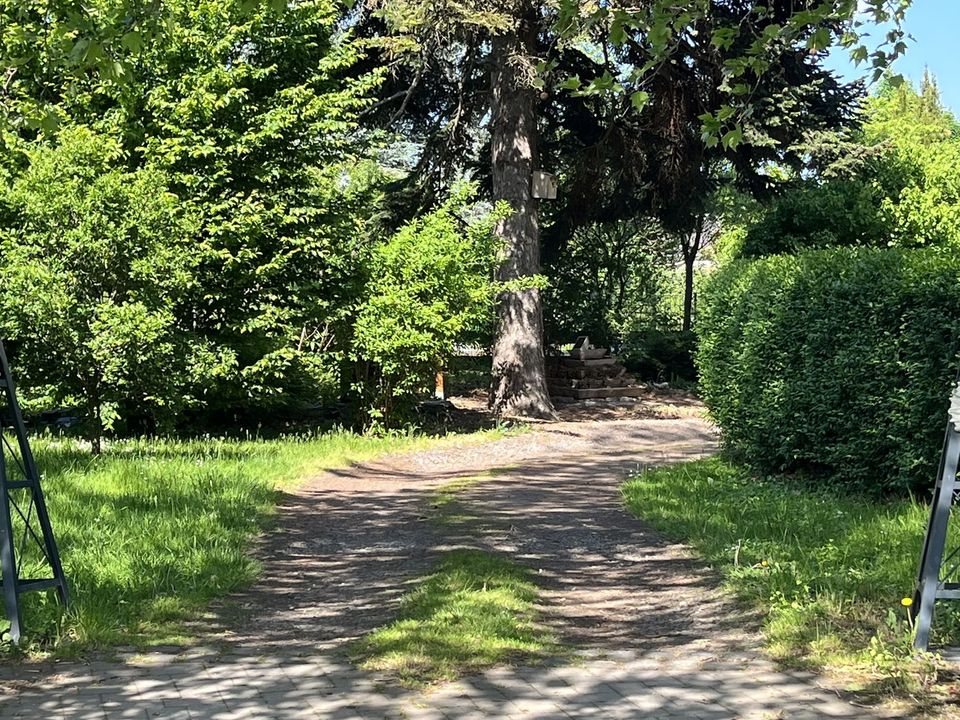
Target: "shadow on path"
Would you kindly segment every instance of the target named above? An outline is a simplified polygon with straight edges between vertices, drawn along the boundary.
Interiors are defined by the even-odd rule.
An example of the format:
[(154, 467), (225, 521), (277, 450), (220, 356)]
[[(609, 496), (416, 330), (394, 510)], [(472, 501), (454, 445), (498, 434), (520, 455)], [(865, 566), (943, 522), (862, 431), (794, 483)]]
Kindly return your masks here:
[[(680, 546), (671, 543), (622, 510), (618, 485), (636, 468), (697, 457), (712, 452), (715, 438), (706, 423), (690, 418), (678, 420), (642, 420), (551, 425), (545, 430), (486, 443), (397, 456), (319, 476), (301, 491), (283, 497), (277, 530), (261, 540), (257, 552), (265, 568), (256, 586), (219, 604), (203, 622), (203, 646), (128, 658), (126, 663), (62, 663), (53, 667), (0, 669), (0, 718), (70, 719), (167, 718), (189, 719), (414, 718), (470, 720), (474, 718), (726, 718), (730, 719), (872, 717), (813, 684), (813, 677), (779, 672), (755, 653), (754, 621), (724, 599), (711, 575)], [(384, 678), (357, 670), (344, 660), (344, 647), (354, 638), (395, 618), (400, 598), (443, 551), (466, 545), (508, 554), (533, 570), (543, 590), (543, 620), (578, 650), (574, 661), (494, 669), (424, 694), (392, 688)], [(440, 485), (506, 467), (462, 488), (441, 514), (432, 509)], [(31, 687), (21, 687), (27, 674), (35, 676)]]
[[(458, 546), (484, 546), (512, 556), (538, 573), (539, 582), (548, 592), (547, 617), (563, 636), (578, 646), (618, 648), (690, 641), (730, 615), (730, 609), (713, 600), (713, 579), (687, 554), (622, 511), (618, 486), (625, 476), (643, 464), (660, 464), (703, 455), (713, 450), (713, 436), (703, 422), (686, 420), (601, 423), (552, 431), (545, 457), (541, 441), (521, 436), (479, 446), (398, 457), (327, 473), (301, 492), (286, 497), (281, 508), (282, 524), (259, 547), (265, 570), (256, 586), (220, 606), (215, 623), (225, 639), (254, 647), (315, 648), (337, 646), (395, 618), (399, 599), (433, 564), (439, 554)], [(477, 476), (519, 456), (518, 447), (536, 454), (456, 494), (467, 515), (479, 515), (474, 523), (438, 523), (431, 507), (438, 487), (455, 480)]]

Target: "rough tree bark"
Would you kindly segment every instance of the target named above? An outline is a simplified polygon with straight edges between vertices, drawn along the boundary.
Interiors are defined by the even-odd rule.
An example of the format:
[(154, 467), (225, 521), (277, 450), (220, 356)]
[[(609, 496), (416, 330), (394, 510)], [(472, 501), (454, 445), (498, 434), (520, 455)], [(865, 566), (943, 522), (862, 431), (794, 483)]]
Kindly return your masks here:
[(494, 199), (506, 201), (513, 209), (513, 213), (497, 225), (496, 232), (504, 243), (504, 258), (498, 272), (498, 280), (514, 285), (498, 298), (497, 330), (493, 353), (490, 405), (496, 414), (552, 419), (556, 416), (548, 391), (545, 376), (542, 301), (539, 288), (525, 287), (540, 270), (538, 201), (531, 196), (531, 180), (536, 160), (538, 94), (525, 71), (525, 60), (533, 56), (536, 44), (536, 9), (528, 5), (515, 31), (494, 36), (491, 47), (492, 73), (492, 187)]
[(93, 455), (100, 455), (102, 451), (102, 439), (103, 431), (102, 408), (100, 393), (101, 382), (98, 376), (86, 387), (87, 401), (87, 411), (88, 415), (86, 431), (87, 437), (91, 444), (91, 451)]

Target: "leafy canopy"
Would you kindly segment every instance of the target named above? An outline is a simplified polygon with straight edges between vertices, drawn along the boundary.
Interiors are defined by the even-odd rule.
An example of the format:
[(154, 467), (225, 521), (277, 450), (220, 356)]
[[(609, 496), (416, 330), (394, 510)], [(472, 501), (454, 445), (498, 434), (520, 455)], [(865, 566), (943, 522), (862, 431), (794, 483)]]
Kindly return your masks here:
[(18, 367), (36, 402), (83, 407), (89, 412), (91, 437), (97, 441), (102, 423), (109, 426), (121, 410), (162, 418), (195, 401), (211, 378), (231, 365), (231, 353), (220, 350), (182, 325), (179, 319), (183, 304), (197, 283), (196, 255), (190, 251), (189, 239), (196, 222), (167, 188), (167, 176), (152, 166), (131, 171), (123, 167), (123, 155), (117, 142), (82, 129), (62, 130), (55, 145), (39, 144), (29, 150), (27, 169), (13, 181), (0, 185), (0, 247), (5, 261), (0, 268), (0, 332), (12, 341), (20, 361)]
[(749, 230), (742, 251), (748, 256), (795, 251), (803, 248), (843, 245), (920, 247), (960, 245), (960, 126), (954, 116), (941, 105), (936, 81), (927, 74), (918, 91), (907, 84), (882, 83), (875, 94), (863, 104), (860, 129), (847, 136), (828, 135), (812, 139), (806, 147), (813, 157), (816, 174), (798, 181), (783, 197), (771, 204), (765, 216)]

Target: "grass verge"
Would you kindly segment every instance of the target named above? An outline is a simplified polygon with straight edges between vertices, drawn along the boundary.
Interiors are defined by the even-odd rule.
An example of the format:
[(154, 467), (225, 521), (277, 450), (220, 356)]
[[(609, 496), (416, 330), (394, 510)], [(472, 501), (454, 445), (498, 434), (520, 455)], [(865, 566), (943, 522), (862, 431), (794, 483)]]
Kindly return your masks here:
[[(900, 599), (911, 594), (927, 515), (926, 506), (911, 500), (879, 502), (752, 476), (746, 471), (721, 459), (709, 459), (646, 471), (625, 483), (622, 489), (627, 509), (673, 538), (689, 544), (716, 568), (734, 594), (765, 613), (765, 634), (772, 654), (787, 665), (839, 671), (857, 689), (899, 692), (932, 682), (932, 658), (917, 658), (911, 649), (911, 632)], [(958, 624), (948, 611), (938, 612), (939, 641), (956, 640)]]
[(501, 556), (476, 550), (455, 550), (445, 555), (437, 569), (403, 600), (400, 615), (397, 621), (366, 636), (353, 647), (352, 657), (364, 669), (387, 672), (407, 687), (418, 687), (458, 678), (507, 661), (542, 658), (556, 653), (556, 641), (536, 624), (533, 604), (538, 592), (526, 569)]
[[(248, 553), (250, 539), (267, 526), (280, 489), (293, 487), (299, 480), (323, 469), (342, 466), (386, 453), (447, 441), (410, 436), (380, 438), (337, 432), (321, 435), (268, 440), (201, 439), (193, 440), (136, 440), (112, 443), (99, 458), (73, 440), (42, 438), (32, 441), (72, 596), (72, 605), (64, 615), (49, 594), (32, 593), (22, 596), (28, 651), (64, 656), (121, 644), (141, 648), (190, 640), (184, 622), (195, 618), (202, 607), (215, 598), (251, 583), (259, 569)], [(24, 555), (24, 576), (31, 572), (30, 559)]]

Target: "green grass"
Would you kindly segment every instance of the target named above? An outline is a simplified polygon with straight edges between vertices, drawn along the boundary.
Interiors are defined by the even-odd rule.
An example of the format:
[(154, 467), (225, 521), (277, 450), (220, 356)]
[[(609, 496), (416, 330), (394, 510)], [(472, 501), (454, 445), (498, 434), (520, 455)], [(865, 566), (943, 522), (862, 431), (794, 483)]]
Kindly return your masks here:
[[(717, 569), (735, 595), (766, 614), (765, 633), (772, 654), (790, 665), (838, 669), (863, 674), (864, 678), (905, 685), (921, 667), (908, 668), (904, 661), (911, 656), (910, 633), (901, 599), (911, 594), (927, 515), (926, 507), (912, 500), (881, 502), (793, 485), (787, 480), (757, 479), (738, 467), (717, 458), (646, 471), (622, 486), (627, 508), (673, 538), (688, 543)], [(938, 615), (940, 632), (955, 636), (956, 623), (944, 611)]]
[(403, 600), (399, 619), (390, 625), (375, 631), (358, 642), (353, 649), (353, 659), (366, 669), (386, 672), (406, 686), (417, 687), (455, 679), (503, 662), (541, 658), (556, 652), (557, 646), (553, 638), (537, 625), (533, 605), (538, 592), (527, 570), (501, 556), (475, 550), (456, 550), (447, 554), (434, 572)]
[(102, 456), (94, 457), (75, 440), (39, 438), (33, 444), (72, 596), (72, 606), (64, 616), (48, 593), (23, 595), (28, 650), (66, 655), (122, 644), (138, 647), (190, 641), (186, 621), (195, 620), (211, 600), (251, 583), (259, 569), (248, 553), (251, 538), (268, 526), (279, 491), (318, 471), (363, 460), (390, 451), (412, 449), (437, 440), (404, 436), (377, 438), (341, 432), (317, 436), (264, 440), (205, 438), (194, 440), (137, 440), (111, 443)]
[(458, 500), (459, 493), (492, 476), (492, 472), (479, 475), (458, 479), (440, 486), (432, 493), (430, 520), (437, 525), (453, 525), (472, 521), (476, 519), (476, 515), (464, 508)]
[[(431, 509), (431, 520), (439, 526), (460, 524), (476, 520), (477, 516), (473, 513), (459, 501), (459, 497), (462, 492), (480, 483), (490, 480), (511, 470), (513, 466), (506, 466), (485, 471), (475, 476), (459, 478), (439, 486), (432, 492)], [(525, 428), (520, 432), (526, 432)]]

